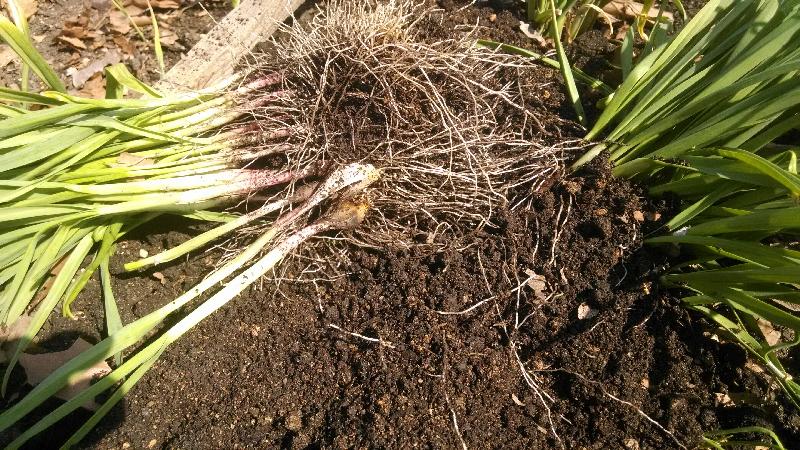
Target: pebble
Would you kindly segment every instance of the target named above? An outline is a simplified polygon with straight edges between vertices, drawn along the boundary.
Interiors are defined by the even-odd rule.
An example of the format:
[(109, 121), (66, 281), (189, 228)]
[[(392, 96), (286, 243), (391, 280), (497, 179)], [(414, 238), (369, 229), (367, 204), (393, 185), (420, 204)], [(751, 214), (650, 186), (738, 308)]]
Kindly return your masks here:
[(640, 449), (640, 445), (638, 441), (637, 440), (632, 438), (627, 438), (629, 439), (625, 439), (624, 444), (626, 449), (631, 450), (638, 450)]
[(147, 250), (142, 248), (142, 249), (139, 250), (139, 256), (142, 258), (147, 258), (149, 254)]
[(302, 427), (302, 421), (299, 414), (295, 412), (290, 414), (286, 419), (286, 428), (291, 431), (298, 432)]

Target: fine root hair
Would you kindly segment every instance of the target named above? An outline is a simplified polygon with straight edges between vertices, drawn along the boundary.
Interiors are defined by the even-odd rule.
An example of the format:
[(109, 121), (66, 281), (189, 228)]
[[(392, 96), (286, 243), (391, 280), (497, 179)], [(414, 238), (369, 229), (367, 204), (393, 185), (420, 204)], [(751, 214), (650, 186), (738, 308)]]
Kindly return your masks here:
[(361, 228), (347, 232), (348, 241), (372, 247), (405, 247), (421, 244), (444, 245), (450, 237), (493, 225), (497, 211), (524, 205), (527, 198), (562, 173), (566, 150), (582, 147), (580, 142), (557, 140), (542, 124), (542, 111), (525, 99), (541, 84), (530, 77), (533, 61), (477, 47), (475, 32), (454, 32), (447, 38), (430, 38), (428, 30), (437, 29), (440, 12), (425, 9), (411, 0), (390, 0), (378, 3), (329, 0), (305, 25), (286, 26), (269, 50), (256, 56), (250, 68), (259, 75), (281, 73), (280, 93), (261, 106), (256, 98), (252, 113), (265, 137), (261, 146), (275, 147), (275, 130), (290, 130), (278, 133), (283, 163), (300, 168), (322, 163), (331, 168), (355, 162), (371, 163), (382, 170), (382, 179), (370, 189), (372, 209)]

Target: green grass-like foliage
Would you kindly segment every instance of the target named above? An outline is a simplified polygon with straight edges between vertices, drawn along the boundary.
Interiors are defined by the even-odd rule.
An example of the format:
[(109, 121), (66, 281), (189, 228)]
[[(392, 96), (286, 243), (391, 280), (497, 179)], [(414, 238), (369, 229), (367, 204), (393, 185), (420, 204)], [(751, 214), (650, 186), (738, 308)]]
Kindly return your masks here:
[[(197, 136), (217, 124), (212, 119), (225, 95), (200, 93), (165, 98), (136, 80), (120, 65), (107, 69), (110, 97), (122, 87), (138, 91), (147, 96), (129, 100), (117, 98), (95, 99), (77, 97), (54, 91), (37, 94), (1, 89), (0, 100), (40, 106), (39, 110), (19, 110), (11, 106), (0, 113), (6, 117), (0, 121), (0, 306), (0, 325), (11, 326), (40, 298), (22, 338), (18, 342), (2, 382), (3, 393), (13, 366), (44, 323), (52, 310), (60, 303), (65, 315), (71, 315), (70, 305), (95, 271), (106, 265), (118, 239), (142, 223), (166, 212), (190, 216), (224, 202), (233, 193), (230, 188), (237, 172), (230, 172), (232, 162), (224, 154), (228, 144), (216, 138)], [(110, 301), (107, 310), (110, 329), (118, 328), (118, 316)], [(81, 263), (90, 255), (92, 259), (85, 271), (78, 276)], [(49, 289), (44, 286), (52, 276)], [(146, 164), (130, 164), (139, 160)]]
[(675, 194), (681, 202), (681, 212), (666, 225), (672, 234), (647, 240), (651, 244), (678, 246), (684, 253), (685, 261), (663, 277), (663, 282), (689, 293), (683, 300), (688, 308), (701, 312), (715, 322), (727, 336), (744, 346), (774, 375), (796, 406), (800, 403), (800, 388), (782, 366), (777, 354), (799, 341), (767, 343), (764, 322), (791, 329), (800, 338), (800, 316), (795, 305), (800, 304), (800, 253), (793, 244), (800, 229), (800, 185), (795, 147), (776, 144), (776, 140), (800, 125), (800, 11), (798, 0), (711, 0), (677, 35), (647, 50), (610, 99), (588, 138), (605, 138), (574, 165), (575, 169), (604, 151), (609, 151), (615, 175), (634, 178), (648, 185), (652, 195)]
[[(767, 448), (777, 450), (785, 450), (786, 448), (780, 439), (773, 431), (763, 427), (757, 426), (749, 426), (739, 428), (720, 430), (705, 433), (703, 439), (703, 448), (707, 448), (721, 450), (735, 446), (739, 448)], [(736, 437), (741, 435), (750, 436), (754, 436), (762, 439), (736, 439)], [(766, 438), (769, 442), (764, 442)]]
[[(285, 195), (277, 195), (286, 183), (322, 175), (318, 166), (297, 170), (243, 168), (260, 156), (259, 136), (233, 122), (245, 115), (249, 107), (274, 97), (259, 92), (280, 79), (268, 76), (235, 86), (231, 83), (245, 77), (234, 77), (208, 90), (167, 97), (138, 80), (120, 64), (106, 68), (106, 98), (98, 99), (68, 95), (56, 75), (17, 27), (0, 15), (0, 39), (6, 40), (51, 90), (38, 94), (0, 87), (0, 328), (24, 324), (1, 381), (4, 395), (12, 370), (57, 305), (69, 317), (72, 303), (95, 272), (99, 271), (108, 333), (104, 339), (54, 371), (26, 395), (0, 414), (0, 434), (7, 431), (91, 367), (113, 357), (114, 370), (22, 431), (6, 448), (17, 448), (103, 392), (109, 393), (97, 411), (61, 448), (75, 446), (146, 373), (169, 345), (263, 276), (290, 253), (318, 234), (358, 225), (369, 205), (359, 196), (381, 174), (369, 164), (351, 164), (326, 173), (323, 181), (309, 183)], [(130, 271), (176, 259), (255, 221), (264, 227), (264, 234), (175, 300), (128, 324), (121, 320), (111, 286), (109, 263), (119, 239), (140, 225), (165, 213), (222, 224), (158, 255), (125, 265)], [(242, 215), (207, 210), (231, 205), (260, 190), (277, 186), (278, 191), (267, 204)], [(124, 98), (125, 91), (137, 91), (141, 98)], [(309, 220), (312, 210), (322, 213)], [(171, 324), (164, 324), (169, 316), (176, 318)]]
[(737, 341), (755, 355), (775, 377), (796, 404), (800, 402), (800, 388), (786, 371), (776, 353), (781, 350), (797, 344), (798, 340), (769, 344), (758, 320), (800, 332), (800, 316), (796, 311), (800, 301), (800, 251), (784, 243), (794, 241), (800, 226), (800, 209), (797, 205), (800, 183), (796, 165), (796, 153), (791, 150), (763, 149), (763, 156), (739, 149), (703, 149), (689, 152), (682, 157), (682, 164), (671, 165), (672, 180), (652, 186), (651, 193), (670, 192), (679, 196), (684, 205), (683, 210), (668, 223), (674, 234), (649, 239), (647, 243), (675, 245), (688, 250), (689, 260), (675, 267), (662, 280), (667, 285), (692, 291), (683, 300), (688, 308), (701, 312), (719, 325), (728, 337)]
[(800, 28), (797, 0), (712, 0), (670, 41), (641, 58), (611, 99), (587, 137), (591, 140), (604, 136), (606, 141), (577, 162), (578, 167), (607, 148), (611, 153), (611, 159), (619, 166), (615, 173), (626, 177), (639, 174), (637, 158), (675, 158), (689, 149), (715, 146), (757, 150), (799, 124), (800, 79), (796, 75), (800, 65), (800, 47), (796, 45)]
[(569, 43), (580, 34), (592, 28), (602, 7), (612, 0), (590, 0), (586, 1), (570, 0), (527, 0), (527, 12), (528, 20), (537, 25), (542, 33), (549, 33), (553, 26), (560, 30), (566, 30), (565, 38)]
[[(231, 151), (232, 135), (215, 130), (243, 114), (232, 109), (236, 99), (225, 88), (166, 97), (135, 78), (122, 64), (106, 68), (107, 90), (104, 100), (68, 95), (61, 81), (31, 44), (26, 35), (5, 18), (0, 15), (0, 39), (8, 43), (49, 89), (40, 94), (0, 87), (0, 327), (12, 326), (26, 314), (31, 316), (15, 345), (3, 375), (1, 391), (5, 394), (11, 371), (57, 305), (69, 317), (71, 304), (95, 272), (100, 271), (108, 333), (114, 338), (113, 354), (105, 355), (101, 348), (38, 386), (39, 390), (0, 415), (0, 432), (14, 424), (28, 405), (36, 406), (51, 396), (76, 373), (112, 355), (126, 379), (117, 392), (124, 393), (153, 362), (153, 353), (123, 362), (120, 343), (134, 343), (148, 331), (159, 324), (175, 307), (169, 305), (135, 324), (122, 324), (112, 292), (108, 265), (117, 241), (136, 227), (163, 214), (176, 214), (208, 221), (229, 221), (232, 215), (204, 211), (246, 194), (249, 181)], [(124, 376), (106, 377), (92, 389), (112, 386)], [(12, 448), (30, 438), (38, 428), (34, 427), (12, 444)], [(60, 411), (71, 411), (82, 404), (82, 400), (67, 403)], [(136, 99), (123, 98), (124, 91), (135, 91), (142, 96)], [(60, 413), (54, 413), (41, 423), (51, 425)], [(188, 245), (183, 252), (194, 250), (198, 245)], [(92, 397), (82, 394), (83, 402)]]
[[(599, 17), (606, 14), (602, 9), (612, 0), (527, 0), (526, 4), (527, 10), (527, 17), (530, 22), (538, 26), (540, 32), (548, 34), (554, 25), (560, 30), (565, 32), (564, 39), (570, 43), (578, 36), (593, 28)], [(655, 0), (643, 0), (642, 5), (642, 11), (636, 21), (636, 28), (643, 37), (645, 36), (645, 25), (653, 20), (647, 15), (654, 8)], [(681, 0), (673, 0), (672, 3), (679, 12), (686, 16)], [(553, 14), (554, 7), (556, 15)]]

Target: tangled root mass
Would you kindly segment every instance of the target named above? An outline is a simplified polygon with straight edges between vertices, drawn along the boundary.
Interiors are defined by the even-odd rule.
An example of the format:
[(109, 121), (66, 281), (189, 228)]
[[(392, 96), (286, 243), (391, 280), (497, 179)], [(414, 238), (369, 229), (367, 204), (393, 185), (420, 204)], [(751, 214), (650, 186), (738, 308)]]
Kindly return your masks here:
[(347, 236), (359, 244), (378, 247), (441, 243), (451, 236), (490, 225), (497, 209), (512, 209), (524, 204), (531, 194), (561, 171), (564, 151), (576, 142), (548, 145), (535, 108), (526, 104), (525, 97), (534, 87), (524, 73), (533, 63), (516, 56), (498, 53), (476, 46), (474, 33), (453, 31), (453, 37), (430, 42), (422, 37), (424, 27), (436, 19), (436, 14), (422, 9), (409, 0), (396, 0), (366, 5), (345, 0), (330, 0), (307, 25), (288, 27), (271, 52), (259, 55), (254, 68), (261, 73), (282, 73), (284, 95), (277, 101), (253, 111), (263, 130), (290, 129), (285, 155), (287, 163), (304, 167), (321, 162), (334, 167), (356, 162), (370, 163), (382, 169), (383, 177), (370, 194), (373, 208), (364, 225)]

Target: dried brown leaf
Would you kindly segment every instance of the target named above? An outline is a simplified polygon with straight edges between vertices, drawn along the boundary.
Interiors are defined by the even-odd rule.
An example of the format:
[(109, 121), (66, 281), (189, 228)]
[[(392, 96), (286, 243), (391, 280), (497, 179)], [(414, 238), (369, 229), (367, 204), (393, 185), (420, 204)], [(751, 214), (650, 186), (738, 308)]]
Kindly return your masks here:
[[(180, 9), (180, 0), (150, 0), (150, 3), (154, 9)], [(147, 9), (148, 7), (147, 0), (133, 0), (132, 4), (143, 9)]]
[(140, 15), (138, 16), (132, 16), (131, 19), (135, 24), (141, 28), (142, 27), (147, 27), (152, 26), (152, 19), (148, 16), (150, 15)]
[[(21, 10), (22, 10), (25, 17), (27, 19), (34, 15), (38, 9), (38, 0), (16, 0), (16, 3)], [(7, 8), (7, 0), (0, 0), (0, 6), (3, 10)]]
[(178, 36), (173, 30), (165, 29), (161, 30), (160, 41), (163, 46), (171, 49), (180, 51), (185, 50), (185, 47), (178, 43)]
[(155, 163), (155, 160), (150, 158), (145, 158), (126, 152), (122, 152), (117, 158), (117, 165), (121, 167), (144, 167), (149, 166)]
[(133, 4), (130, 4), (125, 6), (125, 11), (132, 17), (140, 15), (144, 13), (147, 9), (146, 4), (144, 8), (137, 6)]
[(82, 88), (87, 81), (95, 75), (102, 72), (106, 66), (118, 63), (121, 61), (121, 56), (117, 50), (111, 50), (101, 57), (100, 59), (96, 60), (85, 67), (81, 69), (72, 69), (67, 72), (71, 77), (73, 86), (78, 89)]
[[(41, 382), (54, 371), (79, 354), (93, 346), (82, 338), (78, 338), (68, 349), (63, 351), (39, 354), (22, 354), (19, 361), (20, 366), (25, 370), (28, 384), (35, 386)], [(82, 391), (90, 386), (93, 380), (109, 373), (111, 369), (107, 362), (103, 361), (70, 378), (70, 383), (57, 393), (56, 397), (66, 400), (73, 398)], [(90, 410), (95, 410), (97, 405), (94, 401), (90, 401), (82, 406)]]
[(135, 53), (135, 48), (131, 42), (125, 37), (121, 35), (114, 35), (113, 40), (114, 44), (127, 56), (131, 56)]
[(70, 37), (64, 36), (59, 36), (57, 39), (63, 42), (68, 44), (73, 47), (79, 49), (87, 49), (87, 47), (84, 42), (77, 38)]
[(520, 29), (526, 36), (534, 41), (539, 47), (546, 48), (552, 46), (552, 41), (550, 41), (546, 38), (537, 30), (532, 27), (529, 23), (521, 21), (520, 24)]
[(0, 44), (0, 69), (5, 67), (17, 58), (16, 54), (8, 45), (4, 44)]
[(758, 319), (757, 321), (758, 325), (766, 340), (769, 346), (773, 346), (779, 343), (781, 339), (781, 331), (775, 330), (773, 326), (770, 322), (763, 319)]
[(86, 38), (88, 34), (88, 30), (84, 27), (79, 25), (65, 25), (62, 29), (61, 36), (70, 38), (81, 39)]
[(105, 79), (101, 72), (96, 74), (86, 81), (82, 89), (78, 92), (92, 98), (105, 98)]
[(109, 24), (112, 30), (117, 33), (122, 34), (126, 34), (131, 31), (132, 26), (130, 21), (123, 12), (116, 9), (109, 11)]
[(24, 314), (17, 319), (14, 323), (9, 326), (0, 325), (0, 345), (18, 340), (24, 333), (30, 323), (31, 319), (30, 315)]
[[(643, 12), (643, 5), (642, 3), (629, 0), (613, 0), (603, 7), (604, 12), (620, 20), (630, 20), (635, 19)], [(659, 11), (659, 7), (657, 3), (648, 10), (648, 18), (653, 19), (657, 18)], [(671, 22), (673, 18), (672, 13), (664, 10), (663, 17)]]

